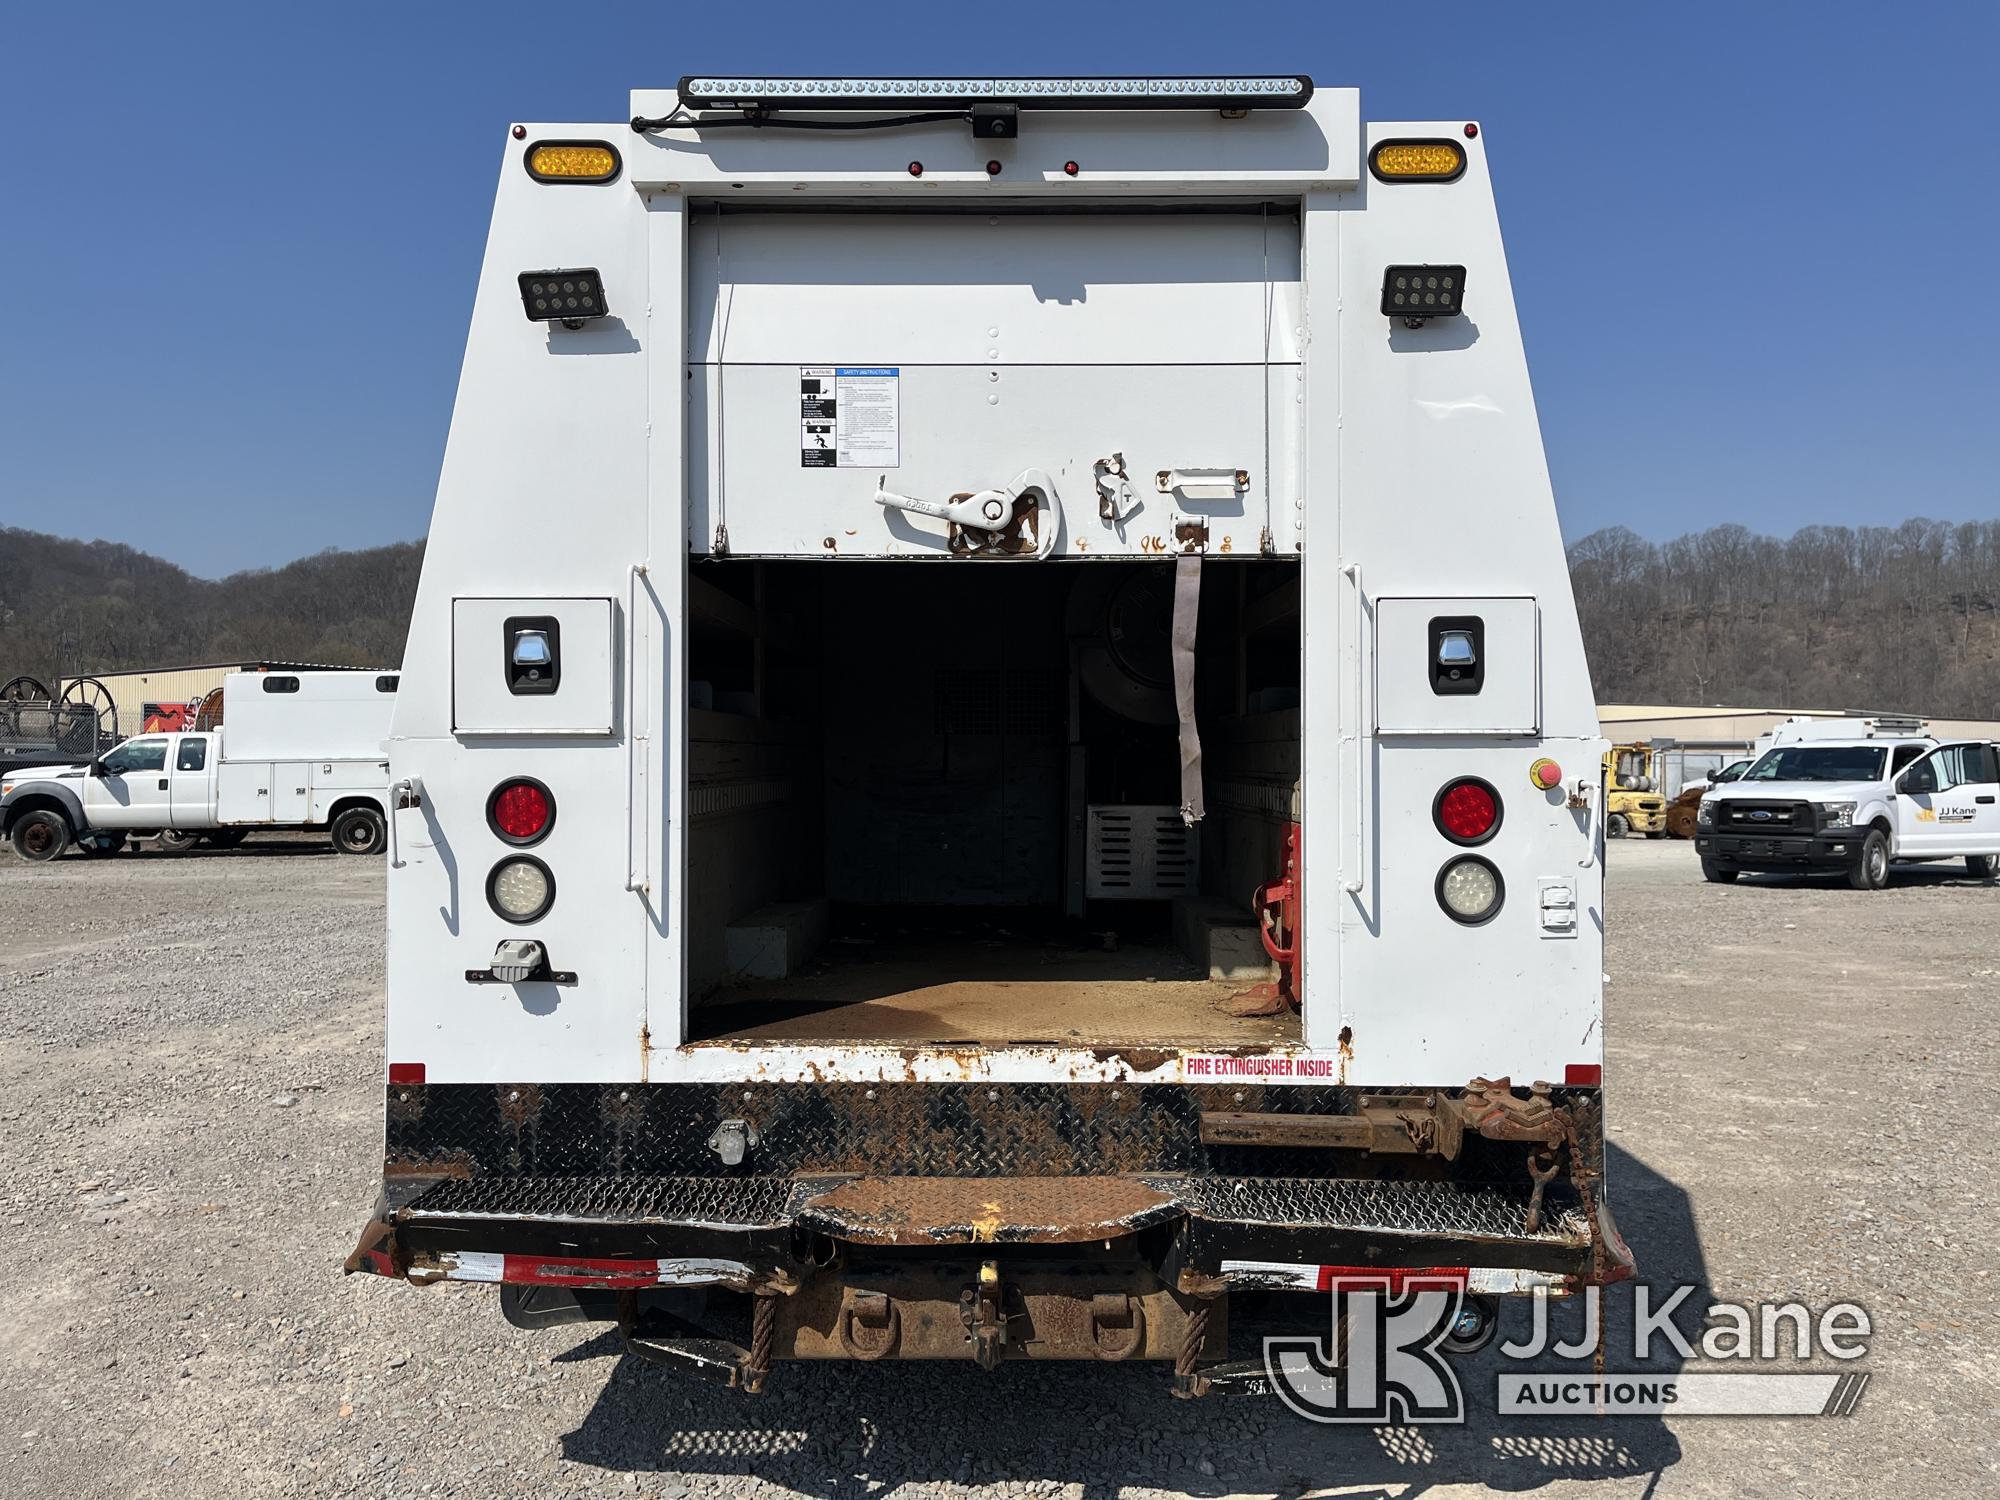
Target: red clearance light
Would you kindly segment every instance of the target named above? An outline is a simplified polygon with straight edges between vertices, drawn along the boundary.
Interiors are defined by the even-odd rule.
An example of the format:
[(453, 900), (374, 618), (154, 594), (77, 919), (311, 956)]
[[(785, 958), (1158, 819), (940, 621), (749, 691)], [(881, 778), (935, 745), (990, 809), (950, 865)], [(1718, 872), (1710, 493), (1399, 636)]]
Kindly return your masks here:
[(533, 845), (547, 835), (554, 821), (555, 802), (547, 787), (538, 781), (527, 778), (518, 778), (501, 784), (490, 797), (487, 810), (489, 826), (504, 842), (518, 846)]
[(1565, 1067), (1564, 1085), (1573, 1086), (1601, 1086), (1602, 1076), (1602, 1066), (1597, 1064), (1570, 1064)]
[(908, 165), (909, 174), (914, 177), (920, 177), (923, 173), (923, 164), (917, 160), (912, 160)]
[(393, 1085), (421, 1085), (425, 1083), (426, 1075), (426, 1064), (419, 1062), (414, 1063), (389, 1063), (387, 1070), (387, 1082)]
[(1078, 162), (1074, 160), (1070, 160), (1065, 162), (1063, 169), (1066, 174), (1073, 177), (1079, 174), (1080, 170), (1080, 166)]
[(1498, 828), (1501, 817), (1501, 805), (1497, 794), (1490, 784), (1475, 778), (1462, 778), (1446, 785), (1439, 793), (1434, 803), (1433, 814), (1436, 825), (1446, 838), (1460, 845), (1476, 845), (1489, 839)]

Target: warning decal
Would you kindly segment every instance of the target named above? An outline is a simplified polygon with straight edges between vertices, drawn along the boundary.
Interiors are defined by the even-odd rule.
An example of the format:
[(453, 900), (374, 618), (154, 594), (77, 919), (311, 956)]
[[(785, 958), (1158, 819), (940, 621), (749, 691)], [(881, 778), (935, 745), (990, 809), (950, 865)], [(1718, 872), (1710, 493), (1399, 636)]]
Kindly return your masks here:
[(899, 467), (899, 367), (800, 367), (800, 446), (802, 467), (849, 467), (892, 468)]
[(1290, 1053), (1286, 1054), (1184, 1054), (1179, 1062), (1183, 1080), (1242, 1079), (1265, 1083), (1322, 1083), (1343, 1081), (1343, 1059), (1337, 1054)]

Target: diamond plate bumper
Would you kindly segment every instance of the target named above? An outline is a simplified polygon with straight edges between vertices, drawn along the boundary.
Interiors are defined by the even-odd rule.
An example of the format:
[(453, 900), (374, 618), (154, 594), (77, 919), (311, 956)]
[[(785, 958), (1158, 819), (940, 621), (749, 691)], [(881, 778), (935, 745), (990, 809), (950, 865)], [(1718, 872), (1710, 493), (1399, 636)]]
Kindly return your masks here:
[[(1622, 1241), (1607, 1259), (1590, 1192), (1601, 1162), (1594, 1091), (1558, 1091), (1554, 1098), (1578, 1120), (1577, 1142), (1531, 1215), (1530, 1142), (1470, 1139), (1455, 1161), (1360, 1151), (1203, 1143), (1199, 1122), (1204, 1110), (1343, 1115), (1355, 1104), (1347, 1089), (1307, 1087), (902, 1084), (391, 1085), (379, 1245), (352, 1265), (399, 1275), (448, 1253), (660, 1258), (719, 1256), (753, 1267), (771, 1285), (797, 1286), (844, 1255), (915, 1248), (977, 1256), (990, 1248), (1111, 1245), (1185, 1288), (1227, 1289), (1223, 1260), (1315, 1262), (1373, 1266), (1474, 1265), (1531, 1269), (1585, 1280), (1626, 1274)], [(712, 1143), (723, 1124), (755, 1143), (731, 1166)]]

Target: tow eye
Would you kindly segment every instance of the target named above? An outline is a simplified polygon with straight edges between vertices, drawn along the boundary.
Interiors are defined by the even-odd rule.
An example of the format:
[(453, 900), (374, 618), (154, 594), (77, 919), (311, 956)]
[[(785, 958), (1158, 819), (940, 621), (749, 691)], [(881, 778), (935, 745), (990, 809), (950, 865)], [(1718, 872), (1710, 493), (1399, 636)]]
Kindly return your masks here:
[(900, 1314), (895, 1304), (881, 1291), (850, 1290), (844, 1299), (838, 1322), (838, 1336), (843, 1349), (852, 1357), (862, 1360), (879, 1360), (893, 1351), (900, 1337)]
[(1006, 487), (957, 493), (942, 501), (914, 498), (885, 490), (886, 475), (879, 477), (874, 501), (882, 507), (945, 521), (947, 528), (947, 546), (955, 556), (1045, 557), (1053, 550), (1057, 528), (1054, 507), (1054, 487), (1047, 473), (1035, 467), (1021, 471)]
[(1122, 1292), (1098, 1293), (1092, 1298), (1090, 1316), (1092, 1344), (1099, 1357), (1107, 1361), (1122, 1361), (1138, 1349), (1144, 1339), (1144, 1312), (1140, 1300)]

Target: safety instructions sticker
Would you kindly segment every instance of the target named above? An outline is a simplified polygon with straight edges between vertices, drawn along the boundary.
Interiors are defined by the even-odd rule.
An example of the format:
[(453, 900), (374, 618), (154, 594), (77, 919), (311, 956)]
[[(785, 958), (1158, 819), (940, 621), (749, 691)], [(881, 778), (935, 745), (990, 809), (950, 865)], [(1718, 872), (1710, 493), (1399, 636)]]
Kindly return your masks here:
[(899, 466), (899, 367), (866, 366), (862, 367), (800, 367), (800, 416), (801, 466), (895, 468)]

